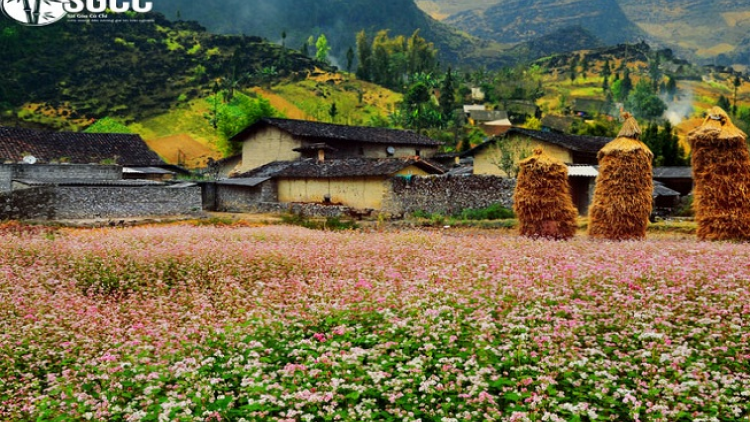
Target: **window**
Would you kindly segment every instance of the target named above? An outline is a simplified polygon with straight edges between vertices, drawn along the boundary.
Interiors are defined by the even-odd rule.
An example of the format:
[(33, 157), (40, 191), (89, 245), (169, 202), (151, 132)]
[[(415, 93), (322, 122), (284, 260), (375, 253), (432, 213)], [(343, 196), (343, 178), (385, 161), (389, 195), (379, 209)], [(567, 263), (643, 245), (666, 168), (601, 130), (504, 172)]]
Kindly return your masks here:
[(417, 149), (415, 151), (415, 155), (418, 157), (422, 156), (421, 155), (421, 150)]

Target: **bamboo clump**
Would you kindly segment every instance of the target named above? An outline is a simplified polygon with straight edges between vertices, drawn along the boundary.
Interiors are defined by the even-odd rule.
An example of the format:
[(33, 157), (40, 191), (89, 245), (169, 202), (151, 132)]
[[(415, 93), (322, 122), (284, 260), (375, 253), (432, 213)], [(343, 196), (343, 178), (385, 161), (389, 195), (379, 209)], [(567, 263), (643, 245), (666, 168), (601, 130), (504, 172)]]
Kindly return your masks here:
[(746, 134), (734, 126), (726, 112), (718, 107), (713, 107), (709, 112), (703, 124), (688, 134), (688, 140), (691, 146), (694, 184), (694, 197), (693, 204), (697, 226), (697, 237), (701, 240), (750, 240), (750, 153), (745, 143)]
[(624, 113), (625, 121), (617, 137), (602, 148), (597, 155), (599, 163), (599, 174), (596, 181), (593, 201), (589, 214), (589, 237), (616, 240), (645, 239), (650, 214), (652, 210), (653, 174), (652, 164), (653, 154), (647, 146), (640, 141), (641, 131), (636, 120), (627, 113)]
[(518, 218), (521, 235), (535, 238), (568, 239), (573, 237), (577, 228), (577, 210), (573, 205), (569, 187), (567, 168), (564, 163), (543, 153), (542, 148), (536, 148), (532, 156), (520, 162), (516, 188), (514, 194), (514, 210)]

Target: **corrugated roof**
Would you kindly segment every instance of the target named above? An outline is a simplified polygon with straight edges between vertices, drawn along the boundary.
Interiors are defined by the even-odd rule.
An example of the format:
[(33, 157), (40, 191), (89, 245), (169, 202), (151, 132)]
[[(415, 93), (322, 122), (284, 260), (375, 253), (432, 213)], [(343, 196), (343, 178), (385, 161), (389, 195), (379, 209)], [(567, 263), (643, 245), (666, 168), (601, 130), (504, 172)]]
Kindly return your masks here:
[(657, 167), (653, 168), (653, 177), (656, 178), (692, 179), (692, 167), (688, 166), (667, 166), (663, 167)]
[(174, 174), (176, 173), (162, 168), (156, 167), (123, 167), (123, 173), (138, 174)]
[(589, 165), (567, 165), (568, 173), (568, 177), (591, 177), (595, 178), (598, 177), (598, 171), (595, 166)]
[(217, 181), (217, 184), (221, 185), (236, 186), (254, 187), (259, 185), (264, 182), (271, 179), (271, 177), (244, 177), (240, 178), (236, 178), (222, 179)]
[(349, 126), (300, 120), (269, 118), (263, 118), (233, 137), (232, 140), (241, 140), (253, 132), (263, 127), (270, 126), (276, 127), (295, 136), (309, 139), (314, 142), (323, 142), (327, 140), (383, 144), (404, 145), (439, 146), (441, 143), (426, 136), (410, 131), (385, 128), (353, 126)]
[(476, 110), (470, 112), (470, 118), (476, 121), (486, 122), (489, 121), (508, 119), (508, 115), (506, 111), (488, 110)]
[(139, 135), (129, 134), (114, 134), (59, 132), (52, 132), (21, 128), (0, 126), (0, 158), (18, 162), (26, 155), (31, 155), (43, 162), (48, 162), (65, 158), (72, 164), (82, 164), (97, 163), (106, 160), (116, 160), (116, 163), (125, 166), (157, 166), (166, 165), (163, 161), (155, 152), (150, 149)]

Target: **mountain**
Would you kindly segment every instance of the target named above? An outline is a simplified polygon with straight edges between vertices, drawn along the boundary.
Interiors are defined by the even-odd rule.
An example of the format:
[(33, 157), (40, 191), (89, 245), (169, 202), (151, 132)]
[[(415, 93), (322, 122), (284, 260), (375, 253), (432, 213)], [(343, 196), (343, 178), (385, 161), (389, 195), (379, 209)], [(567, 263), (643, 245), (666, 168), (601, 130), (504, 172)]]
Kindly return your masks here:
[[(442, 61), (459, 62), (466, 54), (474, 49), (478, 41), (452, 28), (433, 19), (416, 6), (413, 0), (277, 0), (272, 2), (265, 0), (226, 0), (219, 2), (197, 2), (193, 0), (161, 0), (154, 3), (155, 10), (163, 12), (167, 17), (196, 20), (213, 32), (227, 34), (249, 34), (264, 37), (274, 42), (281, 43), (298, 50), (311, 36), (316, 38), (321, 34), (325, 35), (330, 45), (334, 63), (344, 68), (346, 51), (350, 48), (356, 49), (355, 34), (363, 29), (372, 34), (383, 29), (389, 29), (391, 36), (400, 35), (410, 36), (415, 30), (420, 30), (420, 35), (434, 44), (440, 51)], [(310, 46), (311, 51), (315, 51), (315, 46)]]
[(0, 61), (3, 67), (3, 82), (0, 86), (0, 117), (6, 125), (20, 120), (26, 124), (53, 127), (63, 120), (69, 125), (85, 126), (92, 118), (115, 116), (127, 122), (165, 112), (176, 104), (211, 94), (216, 87), (216, 80), (242, 85), (257, 81), (262, 68), (274, 68), (277, 75), (305, 74), (325, 65), (295, 52), (267, 42), (258, 37), (213, 35), (194, 22), (170, 22), (158, 14), (145, 14), (143, 23), (85, 23), (65, 21), (44, 27), (24, 27), (0, 18)]
[[(745, 38), (750, 31), (750, 0), (629, 0), (571, 1), (553, 0), (531, 1), (499, 0), (417, 0), (418, 5), (432, 16), (453, 24), (470, 34), (492, 38), (502, 42), (521, 41), (531, 36), (548, 33), (556, 28), (568, 26), (575, 20), (591, 20), (588, 24), (581, 22), (584, 27), (592, 31), (594, 35), (609, 43), (632, 39), (634, 32), (637, 40), (643, 38), (662, 47), (670, 47), (684, 57), (706, 64), (740, 65), (741, 69), (750, 66), (748, 58), (749, 51)], [(627, 25), (623, 22), (617, 23), (623, 17), (629, 21)], [(627, 31), (621, 32), (624, 25)]]
[(504, 0), (483, 10), (471, 10), (458, 13), (448, 18), (445, 22), (478, 37), (514, 43), (528, 41), (567, 27), (580, 26), (594, 34), (604, 42), (610, 44), (625, 42), (639, 41), (647, 37), (646, 33), (627, 18), (616, 0)]

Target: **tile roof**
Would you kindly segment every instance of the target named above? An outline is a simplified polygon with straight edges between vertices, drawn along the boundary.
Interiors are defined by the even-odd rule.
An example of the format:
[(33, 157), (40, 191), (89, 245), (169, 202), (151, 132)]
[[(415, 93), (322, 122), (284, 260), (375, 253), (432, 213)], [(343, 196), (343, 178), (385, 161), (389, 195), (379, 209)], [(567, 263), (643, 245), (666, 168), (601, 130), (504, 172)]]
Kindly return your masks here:
[(18, 162), (26, 155), (31, 155), (44, 162), (66, 158), (70, 163), (79, 164), (97, 163), (106, 160), (116, 159), (117, 164), (128, 166), (137, 166), (144, 167), (165, 165), (164, 161), (153, 151), (146, 144), (139, 135), (129, 134), (108, 134), (64, 132), (51, 132), (22, 128), (0, 126), (0, 159)]
[(272, 118), (263, 118), (233, 137), (232, 140), (241, 140), (260, 128), (268, 126), (274, 126), (297, 137), (310, 139), (314, 142), (319, 142), (327, 140), (400, 145), (406, 145), (439, 146), (441, 143), (426, 136), (410, 131), (385, 128), (353, 126), (349, 126), (300, 120)]
[(375, 176), (389, 176), (411, 165), (415, 165), (433, 174), (442, 174), (445, 170), (427, 161), (410, 158), (383, 158), (379, 159), (367, 158), (346, 158), (344, 159), (331, 159), (321, 162), (311, 159), (296, 161), (275, 175), (276, 177), (293, 178), (329, 178)]

